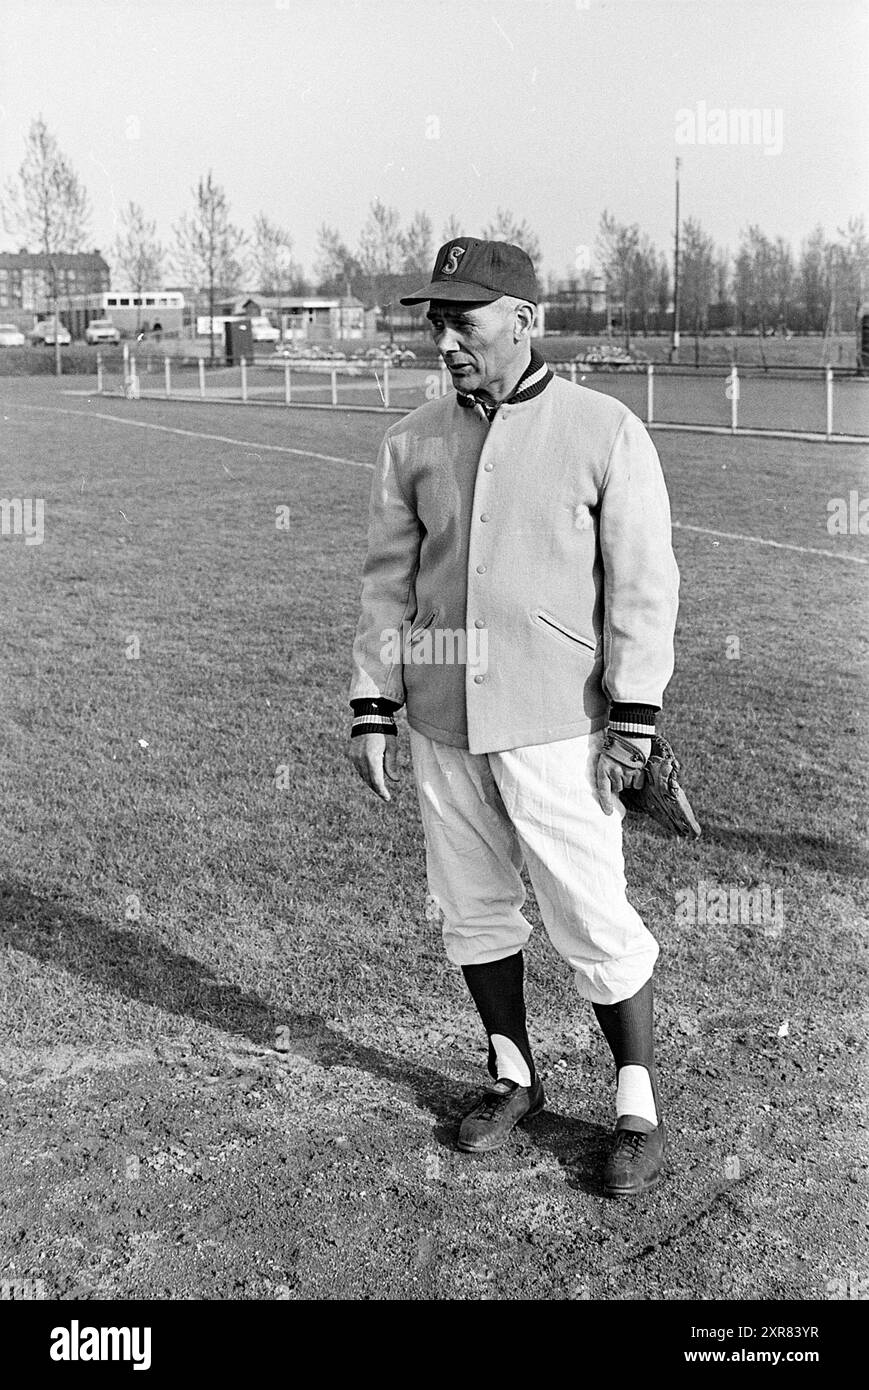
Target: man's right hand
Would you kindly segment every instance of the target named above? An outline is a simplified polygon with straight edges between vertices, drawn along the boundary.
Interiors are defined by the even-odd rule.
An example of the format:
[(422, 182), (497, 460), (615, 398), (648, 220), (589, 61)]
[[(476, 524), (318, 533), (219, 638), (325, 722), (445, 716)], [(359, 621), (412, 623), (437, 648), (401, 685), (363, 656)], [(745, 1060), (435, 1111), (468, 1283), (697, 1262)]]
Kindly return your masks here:
[(386, 781), (394, 783), (399, 782), (397, 736), (378, 733), (369, 733), (350, 739), (350, 758), (363, 781), (383, 800), (389, 802), (392, 798)]

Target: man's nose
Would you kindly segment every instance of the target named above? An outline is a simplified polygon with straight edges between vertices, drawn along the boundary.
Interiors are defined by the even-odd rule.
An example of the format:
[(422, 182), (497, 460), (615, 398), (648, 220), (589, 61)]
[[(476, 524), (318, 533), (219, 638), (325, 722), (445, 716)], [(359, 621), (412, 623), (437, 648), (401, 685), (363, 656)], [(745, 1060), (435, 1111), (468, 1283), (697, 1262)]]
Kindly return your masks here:
[(459, 347), (458, 339), (454, 330), (445, 326), (435, 335), (435, 343), (437, 348), (441, 355), (445, 357), (450, 353), (458, 351)]

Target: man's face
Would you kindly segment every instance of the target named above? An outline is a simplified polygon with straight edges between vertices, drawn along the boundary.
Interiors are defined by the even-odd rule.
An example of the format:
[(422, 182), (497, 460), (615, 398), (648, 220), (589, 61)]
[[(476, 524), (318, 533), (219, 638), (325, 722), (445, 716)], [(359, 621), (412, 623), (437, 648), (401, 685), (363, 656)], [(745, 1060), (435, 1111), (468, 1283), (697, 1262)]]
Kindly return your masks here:
[(514, 339), (515, 314), (507, 311), (503, 300), (490, 303), (460, 303), (449, 301), (432, 301), (427, 316), (431, 325), (432, 337), (451, 374), (453, 387), (463, 392), (475, 392), (500, 379), (508, 372), (517, 355), (517, 345)]

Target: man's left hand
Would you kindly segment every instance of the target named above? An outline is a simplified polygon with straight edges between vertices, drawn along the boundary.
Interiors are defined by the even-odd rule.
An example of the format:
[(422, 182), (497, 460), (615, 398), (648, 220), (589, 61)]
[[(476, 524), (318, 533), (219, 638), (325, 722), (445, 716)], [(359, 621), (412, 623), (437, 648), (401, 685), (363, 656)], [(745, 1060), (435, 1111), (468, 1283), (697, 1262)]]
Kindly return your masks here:
[(608, 732), (597, 765), (596, 773), (597, 787), (602, 808), (606, 815), (612, 815), (614, 808), (613, 797), (619, 795), (623, 789), (642, 786), (645, 765), (651, 750), (651, 739), (612, 733)]

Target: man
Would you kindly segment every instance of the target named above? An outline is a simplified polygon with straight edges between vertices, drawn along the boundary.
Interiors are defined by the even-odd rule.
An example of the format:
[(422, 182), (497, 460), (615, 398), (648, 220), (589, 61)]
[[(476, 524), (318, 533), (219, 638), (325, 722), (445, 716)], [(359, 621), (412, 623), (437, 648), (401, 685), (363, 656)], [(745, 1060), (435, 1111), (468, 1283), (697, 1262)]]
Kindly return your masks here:
[(620, 790), (639, 784), (672, 666), (679, 577), (672, 551), (668, 498), (657, 454), (643, 425), (620, 402), (555, 377), (530, 344), (538, 293), (532, 262), (519, 247), (459, 236), (440, 248), (430, 283), (401, 302), (426, 303), (434, 341), (450, 372), (455, 393), (423, 405), (386, 431), (373, 479), (368, 550), (354, 653), (351, 755), (361, 778), (386, 802), (397, 773), (395, 709), (406, 705), (413, 765), (425, 835), (428, 885), (442, 912), (446, 954), (463, 973), (485, 1029), (492, 1086), (460, 1122), (457, 1146), (466, 1153), (488, 1152), (506, 1143), (515, 1125), (545, 1105), (526, 1029), (522, 949), (529, 937), (520, 869), (527, 865), (548, 935), (572, 970), (579, 994), (591, 1002), (614, 1057), (617, 1077), (615, 1134), (604, 1177), (605, 1192), (614, 1196), (640, 1194), (659, 1179), (667, 1146), (653, 1053), (652, 972), (659, 948), (625, 895)]

